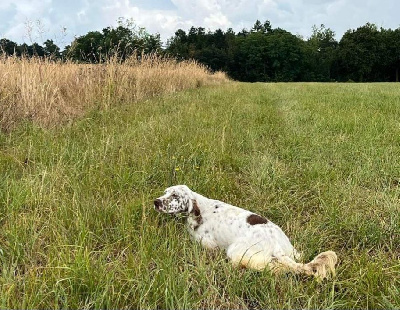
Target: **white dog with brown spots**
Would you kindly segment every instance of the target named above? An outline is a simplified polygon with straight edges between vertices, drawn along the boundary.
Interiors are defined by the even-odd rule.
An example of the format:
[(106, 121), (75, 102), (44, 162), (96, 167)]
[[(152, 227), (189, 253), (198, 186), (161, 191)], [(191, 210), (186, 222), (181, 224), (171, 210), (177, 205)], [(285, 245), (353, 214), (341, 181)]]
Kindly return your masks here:
[(319, 279), (327, 277), (330, 273), (334, 275), (337, 257), (334, 251), (327, 251), (318, 255), (310, 262), (306, 264), (295, 262), (300, 256), (280, 227), (268, 220), (252, 212), (220, 201), (207, 198), (191, 190), (185, 185), (178, 185), (167, 188), (164, 195), (154, 200), (154, 207), (157, 211), (170, 214), (184, 213), (188, 214), (187, 223), (190, 234), (206, 248), (210, 249), (223, 248), (234, 265), (260, 270), (268, 267), (273, 271), (291, 271), (308, 275), (313, 275)]

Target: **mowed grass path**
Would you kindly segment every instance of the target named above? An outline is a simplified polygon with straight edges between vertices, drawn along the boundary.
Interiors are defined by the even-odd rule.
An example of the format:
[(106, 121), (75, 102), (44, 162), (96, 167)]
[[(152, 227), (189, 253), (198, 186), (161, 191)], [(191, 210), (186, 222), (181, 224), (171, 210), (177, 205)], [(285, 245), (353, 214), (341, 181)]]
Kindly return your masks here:
[[(45, 130), (27, 124), (8, 134), (0, 134), (0, 308), (156, 308), (171, 309), (194, 308), (400, 308), (400, 89), (397, 84), (250, 84), (231, 82), (223, 86), (201, 88), (105, 111), (95, 111), (84, 118), (57, 129)], [(182, 220), (156, 213), (152, 208), (152, 201), (168, 186), (182, 183), (207, 196), (241, 206), (259, 213), (280, 225), (308, 261), (321, 251), (334, 249), (339, 257), (336, 278), (320, 283), (312, 279), (293, 275), (272, 275), (269, 271), (259, 272), (235, 269), (226, 261), (224, 252), (210, 253), (191, 241)]]

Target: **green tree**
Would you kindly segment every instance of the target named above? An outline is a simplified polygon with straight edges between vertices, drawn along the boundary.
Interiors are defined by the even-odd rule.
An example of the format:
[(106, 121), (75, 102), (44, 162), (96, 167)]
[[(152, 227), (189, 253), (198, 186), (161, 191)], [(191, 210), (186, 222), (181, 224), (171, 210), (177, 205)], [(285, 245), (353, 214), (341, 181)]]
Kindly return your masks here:
[(348, 30), (343, 36), (339, 43), (338, 58), (339, 71), (338, 76), (340, 80), (350, 80), (362, 82), (375, 81), (378, 72), (373, 72), (375, 68), (380, 66), (381, 56), (382, 49), (380, 32), (374, 24), (367, 23), (367, 24), (354, 30)]
[(108, 55), (117, 55), (122, 59), (124, 59), (135, 52), (142, 53), (158, 53), (161, 49), (161, 41), (159, 33), (154, 35), (148, 33), (145, 28), (136, 26), (132, 19), (126, 19), (120, 18), (117, 27), (108, 27), (103, 29), (104, 43), (104, 47)]
[(335, 33), (330, 28), (326, 28), (322, 23), (320, 27), (313, 26), (311, 37), (304, 43), (304, 69), (302, 75), (303, 80), (316, 81), (329, 81), (333, 79), (332, 72), (335, 71), (333, 67), (335, 61), (338, 43), (335, 39)]
[(271, 71), (270, 75), (273, 81), (300, 81), (303, 67), (303, 47), (304, 43), (302, 39), (282, 29), (278, 28), (273, 30), (270, 35), (267, 36), (268, 39), (266, 44), (268, 61), (271, 63)]
[(267, 33), (272, 31), (272, 29), (270, 21), (267, 20), (263, 23), (261, 23), (258, 19), (253, 26), (250, 32), (254, 33), (255, 32)]
[(44, 43), (44, 55), (47, 57), (54, 58), (58, 58), (61, 56), (60, 49), (53, 41), (54, 40), (46, 40)]
[(68, 52), (68, 56), (73, 59), (86, 62), (93, 63), (99, 62), (104, 59), (103, 56), (103, 34), (98, 31), (92, 31), (84, 35), (79, 37), (74, 40), (71, 45)]
[(18, 47), (17, 43), (14, 42), (4, 38), (0, 40), (0, 54), (11, 55), (15, 55), (19, 56), (21, 54), (18, 54)]
[(43, 57), (45, 56), (45, 52), (43, 47), (39, 44), (35, 42), (31, 46), (32, 53), (31, 57), (32, 55), (34, 56)]
[(381, 71), (384, 76), (384, 80), (389, 81), (394, 81), (399, 82), (400, 78), (400, 27), (394, 30), (390, 29), (386, 30), (381, 28), (382, 42), (381, 56), (381, 62), (382, 66)]
[(105, 61), (111, 57), (117, 56), (121, 60), (135, 53), (139, 55), (142, 53), (158, 53), (161, 49), (161, 42), (159, 34), (153, 35), (149, 34), (144, 28), (136, 26), (132, 20), (119, 19), (117, 27), (108, 27), (103, 29), (102, 32), (97, 31), (88, 33), (75, 39), (73, 43), (68, 48), (67, 55), (73, 59), (81, 61), (93, 63)]
[(22, 44), (17, 46), (17, 54), (26, 57), (34, 57), (32, 56), (41, 57), (45, 57), (44, 48), (36, 42), (31, 45), (28, 45), (25, 43)]
[(189, 44), (188, 37), (185, 31), (181, 29), (178, 29), (175, 33), (175, 35), (168, 40), (166, 50), (167, 54), (173, 55), (179, 59), (188, 59), (189, 57)]
[(270, 72), (270, 62), (268, 56), (268, 37), (261, 32), (254, 32), (245, 36), (239, 35), (236, 40), (237, 48), (234, 57), (234, 61), (230, 68), (230, 73), (232, 77), (239, 80), (252, 82), (259, 81), (267, 81), (271, 79)]

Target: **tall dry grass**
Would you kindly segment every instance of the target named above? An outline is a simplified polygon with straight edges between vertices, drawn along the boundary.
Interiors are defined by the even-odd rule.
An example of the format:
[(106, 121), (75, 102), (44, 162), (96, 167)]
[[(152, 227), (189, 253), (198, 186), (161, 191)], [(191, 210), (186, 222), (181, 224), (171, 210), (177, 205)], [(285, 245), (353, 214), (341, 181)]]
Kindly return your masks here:
[(107, 108), (117, 104), (130, 103), (160, 94), (167, 94), (186, 89), (227, 81), (227, 77), (222, 73), (211, 74), (205, 67), (193, 61), (178, 62), (172, 59), (149, 55), (140, 58), (134, 57), (122, 63), (114, 59), (102, 64), (78, 64), (71, 62), (55, 62), (49, 59), (8, 57), (0, 59), (0, 126), (2, 130), (9, 130), (22, 121), (30, 120), (44, 127), (51, 127), (82, 115), (93, 107)]

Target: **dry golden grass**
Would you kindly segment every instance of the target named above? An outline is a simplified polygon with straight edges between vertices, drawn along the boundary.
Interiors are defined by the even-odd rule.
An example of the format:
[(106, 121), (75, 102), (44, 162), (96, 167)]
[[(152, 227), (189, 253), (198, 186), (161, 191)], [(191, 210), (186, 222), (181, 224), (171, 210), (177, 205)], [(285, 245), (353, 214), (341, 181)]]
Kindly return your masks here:
[(50, 127), (64, 122), (82, 115), (93, 107), (107, 108), (117, 104), (130, 103), (157, 95), (171, 93), (182, 90), (227, 81), (227, 77), (222, 73), (211, 74), (206, 68), (192, 61), (180, 62), (169, 59), (151, 55), (142, 57), (139, 62), (135, 56), (123, 63), (113, 59), (106, 63), (100, 64), (78, 64), (71, 62), (55, 62), (48, 59), (7, 57), (0, 59), (0, 125), (2, 130), (9, 130), (22, 121), (30, 120), (41, 126)]

